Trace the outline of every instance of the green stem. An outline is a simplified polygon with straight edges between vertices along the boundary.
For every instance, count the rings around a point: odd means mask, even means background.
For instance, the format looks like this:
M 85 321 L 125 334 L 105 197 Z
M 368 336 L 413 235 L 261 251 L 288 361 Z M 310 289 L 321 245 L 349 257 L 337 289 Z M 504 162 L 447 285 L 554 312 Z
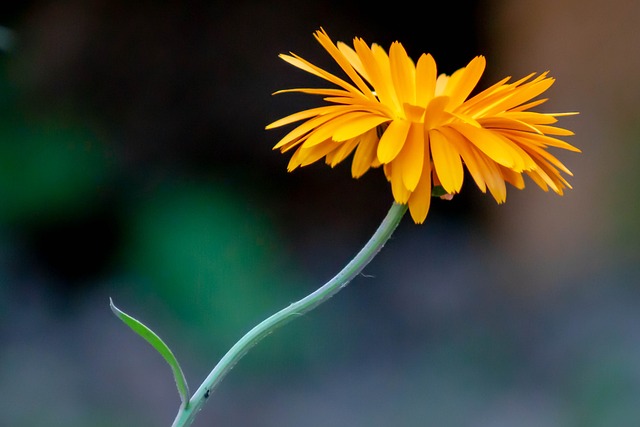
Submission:
M 278 327 L 290 320 L 308 312 L 327 300 L 338 292 L 360 273 L 382 248 L 394 231 L 400 222 L 407 209 L 407 205 L 394 203 L 374 234 L 360 251 L 335 277 L 312 293 L 269 317 L 260 323 L 243 336 L 224 356 L 205 379 L 186 405 L 182 405 L 171 427 L 185 427 L 190 426 L 204 403 L 216 387 L 239 360 L 255 345 Z

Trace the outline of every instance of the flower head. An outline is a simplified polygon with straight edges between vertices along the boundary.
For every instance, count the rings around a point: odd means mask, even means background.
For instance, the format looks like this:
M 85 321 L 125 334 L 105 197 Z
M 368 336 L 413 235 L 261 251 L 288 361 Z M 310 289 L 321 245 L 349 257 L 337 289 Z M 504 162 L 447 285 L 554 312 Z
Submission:
M 523 174 L 527 175 L 546 192 L 550 188 L 560 196 L 570 185 L 560 173 L 572 174 L 558 159 L 548 153 L 547 148 L 553 147 L 579 152 L 577 148 L 555 137 L 574 135 L 571 131 L 553 125 L 558 117 L 577 113 L 540 113 L 529 110 L 543 103 L 546 99 L 533 100 L 549 88 L 555 80 L 545 73 L 538 75 L 534 73 L 514 82 L 508 77 L 470 97 L 485 68 L 485 57 L 479 56 L 450 76 L 437 74 L 436 63 L 430 54 L 422 54 L 416 64 L 412 61 L 401 44 L 395 41 L 387 52 L 376 43 L 369 46 L 360 38 L 355 38 L 352 48 L 340 42 L 335 45 L 323 29 L 315 32 L 315 37 L 337 63 L 350 81 L 342 79 L 312 64 L 295 54 L 279 56 L 290 64 L 334 84 L 334 88 L 302 88 L 283 90 L 275 93 L 298 92 L 323 96 L 328 105 L 306 110 L 287 116 L 268 125 L 268 129 L 303 121 L 273 147 L 284 152 L 295 149 L 288 166 L 289 171 L 324 159 L 332 168 L 353 153 L 352 174 L 357 179 L 371 168 L 382 166 L 396 202 L 408 205 L 413 221 L 421 224 L 427 216 L 433 188 L 440 185 L 448 195 L 461 191 L 465 167 L 481 192 L 489 191 L 499 204 L 506 200 L 506 182 L 521 190 L 525 186 Z

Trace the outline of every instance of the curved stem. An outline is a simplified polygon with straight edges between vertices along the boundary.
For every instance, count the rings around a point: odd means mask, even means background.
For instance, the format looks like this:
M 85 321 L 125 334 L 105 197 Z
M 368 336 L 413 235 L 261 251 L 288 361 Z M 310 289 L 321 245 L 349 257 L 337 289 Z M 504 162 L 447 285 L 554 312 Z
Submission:
M 186 405 L 182 405 L 171 427 L 183 427 L 190 426 L 198 412 L 213 390 L 240 359 L 255 345 L 275 329 L 293 318 L 303 315 L 329 299 L 349 283 L 375 256 L 379 252 L 390 237 L 400 222 L 407 209 L 407 205 L 398 204 L 394 202 L 386 216 L 372 237 L 354 258 L 332 279 L 314 292 L 272 315 L 260 323 L 243 336 L 223 357 L 206 378 Z

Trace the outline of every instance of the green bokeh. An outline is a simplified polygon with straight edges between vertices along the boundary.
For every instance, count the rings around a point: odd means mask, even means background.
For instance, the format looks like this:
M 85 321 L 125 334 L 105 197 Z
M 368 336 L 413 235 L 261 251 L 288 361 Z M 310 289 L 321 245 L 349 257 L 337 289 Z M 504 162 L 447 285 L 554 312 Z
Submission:
M 99 140 L 80 124 L 74 122 L 72 118 L 55 118 L 31 117 L 14 106 L 13 108 L 0 109 L 0 223 L 11 223 L 27 221 L 41 221 L 53 216 L 69 215 L 88 206 L 100 192 L 108 173 L 104 147 Z
M 190 337 L 198 343 L 199 349 L 209 355 L 212 348 L 220 351 L 227 348 L 251 327 L 292 300 L 291 290 L 301 282 L 294 277 L 286 247 L 280 240 L 272 225 L 259 210 L 258 206 L 231 191 L 216 188 L 215 184 L 175 182 L 162 185 L 154 191 L 140 198 L 132 207 L 126 249 L 123 255 L 123 262 L 135 278 L 140 294 L 159 300 L 176 318 L 168 325 L 182 331 L 181 335 Z M 162 330 L 155 325 L 146 325 L 156 330 L 162 335 Z

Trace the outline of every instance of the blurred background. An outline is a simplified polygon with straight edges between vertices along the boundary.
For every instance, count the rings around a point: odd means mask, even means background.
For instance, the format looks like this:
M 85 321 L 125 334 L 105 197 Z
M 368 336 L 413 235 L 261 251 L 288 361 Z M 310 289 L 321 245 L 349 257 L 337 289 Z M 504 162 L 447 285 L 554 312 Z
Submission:
M 480 53 L 488 57 L 482 88 L 508 75 L 516 77 L 549 70 L 556 80 L 543 111 L 580 111 L 580 116 L 561 118 L 561 125 L 577 132 L 569 141 L 583 150 L 583 154 L 554 152 L 576 174 L 565 197 L 544 193 L 530 181 L 524 191 L 510 190 L 507 204 L 499 206 L 467 181 L 462 193 L 449 202 L 436 200 L 425 224 L 417 227 L 407 216 L 392 239 L 361 276 L 328 303 L 276 332 L 251 351 L 222 383 L 193 425 L 281 427 L 293 426 L 636 427 L 640 419 L 640 168 L 640 31 L 640 3 L 632 0 L 487 0 L 427 3 L 421 12 L 400 4 L 376 6 L 345 1 L 130 2 L 121 0 L 18 1 L 0 11 L 0 215 L 0 425 L 15 427 L 57 426 L 170 426 L 180 403 L 170 371 L 163 359 L 110 313 L 108 299 L 155 330 L 174 349 L 193 391 L 238 337 L 268 315 L 311 292 L 341 269 L 367 240 L 391 206 L 391 193 L 380 169 L 352 180 L 348 161 L 332 170 L 321 163 L 287 174 L 288 157 L 270 149 L 288 129 L 264 131 L 266 123 L 319 102 L 318 98 L 294 94 L 271 96 L 278 89 L 326 84 L 278 60 L 277 54 L 292 51 L 330 70 L 334 64 L 311 35 L 322 26 L 336 42 L 358 36 L 386 47 L 398 39 L 415 59 L 423 52 L 433 53 L 441 72 L 451 73 Z

